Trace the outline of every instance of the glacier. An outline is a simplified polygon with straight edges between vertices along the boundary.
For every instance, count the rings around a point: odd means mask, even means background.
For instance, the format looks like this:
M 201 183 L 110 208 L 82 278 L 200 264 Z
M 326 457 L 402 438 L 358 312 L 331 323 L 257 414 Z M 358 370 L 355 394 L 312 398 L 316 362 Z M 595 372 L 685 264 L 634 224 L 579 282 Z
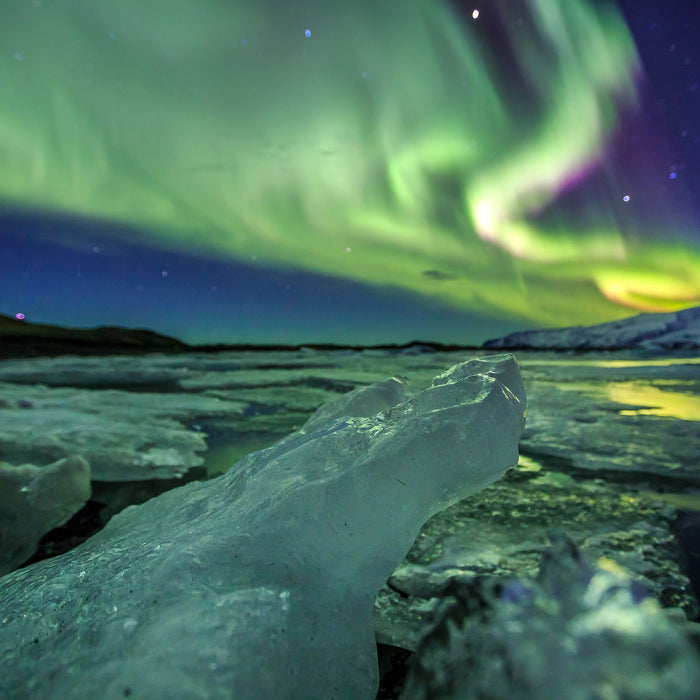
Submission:
M 647 313 L 616 321 L 588 326 L 574 326 L 562 328 L 522 331 L 513 333 L 501 338 L 491 339 L 483 344 L 481 348 L 516 349 L 537 349 L 606 350 L 635 349 L 653 352 L 686 351 L 694 351 L 700 348 L 700 306 L 667 313 Z
M 526 401 L 518 365 L 511 355 L 496 355 L 459 364 L 434 379 L 431 386 L 407 398 L 404 377 L 351 391 L 314 415 L 303 427 L 269 448 L 247 456 L 218 478 L 204 482 L 193 482 L 117 514 L 102 531 L 73 551 L 8 574 L 0 580 L 0 658 L 4 659 L 0 697 L 205 698 L 330 698 L 356 700 L 374 697 L 379 679 L 371 612 L 377 591 L 409 550 L 422 524 L 432 515 L 492 483 L 518 461 L 518 440 L 524 428 Z

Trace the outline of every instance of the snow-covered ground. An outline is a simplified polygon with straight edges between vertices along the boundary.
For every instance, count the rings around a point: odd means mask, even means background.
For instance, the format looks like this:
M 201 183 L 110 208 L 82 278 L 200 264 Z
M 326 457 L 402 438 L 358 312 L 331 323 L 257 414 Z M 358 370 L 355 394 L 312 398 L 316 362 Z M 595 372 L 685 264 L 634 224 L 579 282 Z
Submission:
M 408 556 L 376 598 L 374 628 L 379 642 L 412 650 L 451 580 L 470 581 L 475 577 L 532 576 L 554 530 L 566 532 L 593 561 L 613 561 L 667 607 L 692 620 L 699 611 L 688 577 L 687 557 L 697 556 L 700 503 L 700 358 L 642 356 L 627 352 L 572 354 L 520 351 L 516 352 L 527 396 L 527 422 L 520 443 L 520 464 L 494 485 L 438 514 L 425 525 Z M 30 359 L 0 361 L 0 533 L 4 542 L 25 540 L 4 562 L 5 571 L 19 565 L 44 531 L 62 522 L 86 500 L 86 464 L 92 481 L 93 499 L 106 503 L 110 514 L 127 504 L 134 481 L 141 484 L 138 501 L 176 484 L 217 475 L 247 453 L 265 448 L 300 427 L 320 405 L 337 399 L 349 391 L 393 376 L 406 377 L 408 396 L 428 387 L 433 377 L 454 364 L 490 352 L 326 351 L 303 349 L 297 352 L 253 352 L 167 356 Z M 108 500 L 119 491 L 119 507 Z
M 551 329 L 517 332 L 502 338 L 493 339 L 484 344 L 485 348 L 557 350 L 555 349 L 576 349 L 580 350 L 601 349 L 632 349 L 659 352 L 678 350 L 687 350 L 694 351 L 700 348 L 700 306 L 676 312 L 657 314 L 640 314 L 634 317 L 612 322 L 585 327 L 579 326 Z

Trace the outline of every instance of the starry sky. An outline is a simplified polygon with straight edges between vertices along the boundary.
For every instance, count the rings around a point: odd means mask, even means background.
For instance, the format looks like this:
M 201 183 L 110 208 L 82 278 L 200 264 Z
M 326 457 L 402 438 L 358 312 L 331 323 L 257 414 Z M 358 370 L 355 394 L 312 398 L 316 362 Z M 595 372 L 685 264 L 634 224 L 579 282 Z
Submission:
M 666 311 L 700 305 L 700 9 L 693 0 L 529 0 L 372 0 L 337 1 L 142 0 L 4 0 L 0 47 L 0 312 L 38 322 L 84 327 L 111 325 L 148 328 L 192 342 L 375 344 L 416 340 L 474 344 L 515 330 L 603 322 L 644 312 Z

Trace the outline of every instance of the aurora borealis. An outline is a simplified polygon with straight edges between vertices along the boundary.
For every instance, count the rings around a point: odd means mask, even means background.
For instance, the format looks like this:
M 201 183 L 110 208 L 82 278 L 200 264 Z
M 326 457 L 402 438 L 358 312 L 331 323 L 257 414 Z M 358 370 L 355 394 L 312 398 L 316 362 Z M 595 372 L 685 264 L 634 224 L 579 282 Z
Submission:
M 663 128 L 648 112 L 647 68 L 624 16 L 615 4 L 598 0 L 485 0 L 474 18 L 472 5 L 422 0 L 224 2 L 220 0 L 106 0 L 6 0 L 1 27 L 0 193 L 3 209 L 96 220 L 125 246 L 319 274 L 439 305 L 526 327 L 602 322 L 644 311 L 664 311 L 700 304 L 700 219 L 686 173 L 663 154 Z M 43 234 L 35 238 L 71 248 L 90 238 Z M 0 312 L 13 313 L 28 303 L 9 291 Z M 434 339 L 474 340 L 453 330 Z

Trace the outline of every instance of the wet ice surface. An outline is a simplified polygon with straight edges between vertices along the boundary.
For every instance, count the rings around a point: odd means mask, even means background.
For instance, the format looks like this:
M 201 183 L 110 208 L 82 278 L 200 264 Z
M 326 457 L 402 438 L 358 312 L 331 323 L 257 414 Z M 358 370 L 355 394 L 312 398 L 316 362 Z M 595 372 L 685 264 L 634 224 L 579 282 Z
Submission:
M 688 580 L 688 542 L 700 540 L 697 513 L 700 509 L 700 360 L 696 357 L 649 358 L 620 353 L 570 355 L 517 351 L 528 399 L 528 418 L 521 446 L 521 464 L 495 485 L 435 516 L 423 529 L 406 560 L 379 595 L 375 610 L 375 628 L 379 641 L 412 650 L 448 580 L 485 576 L 532 576 L 553 531 L 566 531 L 592 560 L 611 560 L 622 566 L 668 608 L 679 608 L 689 620 L 698 616 L 697 603 Z M 111 455 L 109 477 L 93 472 L 93 490 L 104 503 L 119 483 L 180 474 L 189 466 L 203 465 L 212 477 L 248 453 L 266 447 L 301 426 L 319 405 L 354 388 L 401 374 L 409 378 L 409 393 L 426 387 L 434 375 L 456 363 L 484 353 L 301 350 L 297 352 L 248 352 L 213 355 L 32 359 L 0 362 L 0 461 L 41 467 L 69 454 Z M 130 491 L 125 486 L 110 513 L 128 504 Z
M 521 443 L 521 453 L 576 468 L 644 473 L 682 482 L 697 482 L 700 472 L 700 363 L 697 358 L 635 359 L 620 360 L 615 358 L 554 360 L 521 354 L 520 359 L 532 409 L 528 417 L 528 427 Z
M 667 608 L 682 611 L 681 618 L 698 619 L 697 597 L 700 527 L 700 361 L 696 358 L 638 358 L 616 354 L 572 356 L 519 352 L 518 357 L 528 398 L 528 417 L 521 443 L 521 464 L 493 486 L 439 514 L 424 526 L 411 551 L 377 598 L 375 614 L 378 639 L 412 650 L 451 584 L 482 578 L 534 577 L 553 532 L 567 533 L 593 562 L 614 563 Z M 688 576 L 694 575 L 695 592 Z
M 697 652 L 680 631 L 678 625 L 639 584 L 609 562 L 592 563 L 568 537 L 560 533 L 552 536 L 552 546 L 543 556 L 536 576 L 501 579 L 472 578 L 452 581 L 434 622 L 423 636 L 412 658 L 400 700 L 454 700 L 466 698 L 488 698 L 492 700 L 530 700 L 535 697 L 550 700 L 589 700 L 596 698 L 687 700 L 698 697 L 700 667 Z
M 95 457 L 93 471 L 99 481 L 174 476 L 204 460 L 212 472 L 231 466 L 216 451 L 237 458 L 265 443 L 269 444 L 299 426 L 317 406 L 345 391 L 395 375 L 407 375 L 413 391 L 425 386 L 435 372 L 478 353 L 401 353 L 375 350 L 360 352 L 303 350 L 299 352 L 253 352 L 206 355 L 80 358 L 72 357 L 5 361 L 0 364 L 0 457 L 17 464 L 20 460 L 49 462 L 72 453 L 99 449 L 100 433 L 105 447 L 109 439 L 134 452 L 119 460 L 113 448 L 110 467 L 101 466 L 104 456 Z M 643 472 L 681 481 L 697 479 L 700 448 L 700 361 L 696 358 L 637 359 L 612 353 L 563 358 L 555 354 L 521 352 L 517 354 L 528 392 L 530 410 L 522 450 L 526 456 L 567 467 Z
M 392 378 L 345 394 L 319 408 L 302 428 L 268 449 L 249 455 L 217 479 L 187 485 L 117 514 L 99 534 L 65 555 L 14 572 L 0 581 L 0 657 L 7 661 L 0 683 L 0 696 L 62 697 L 209 698 L 331 698 L 353 700 L 374 698 L 379 683 L 372 613 L 377 591 L 406 555 L 423 523 L 432 515 L 493 483 L 518 462 L 518 441 L 524 427 L 525 395 L 518 367 L 511 355 L 462 362 L 435 377 L 429 388 L 405 399 L 405 379 Z

